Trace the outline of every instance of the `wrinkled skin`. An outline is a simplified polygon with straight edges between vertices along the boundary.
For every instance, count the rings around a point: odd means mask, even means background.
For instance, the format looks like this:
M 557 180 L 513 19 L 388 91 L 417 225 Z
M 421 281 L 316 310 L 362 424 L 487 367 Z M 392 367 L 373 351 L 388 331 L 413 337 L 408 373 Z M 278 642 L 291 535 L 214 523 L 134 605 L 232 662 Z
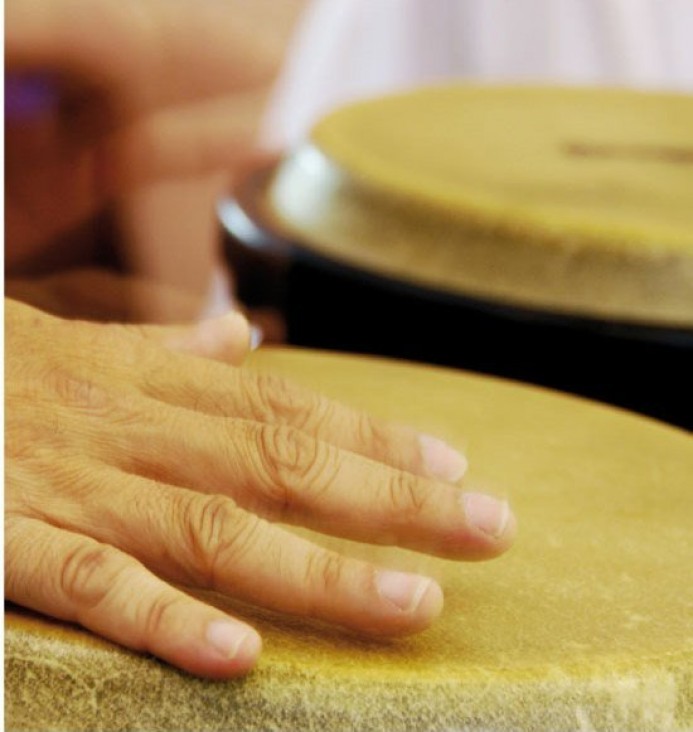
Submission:
M 10 599 L 60 618 L 70 619 L 125 645 L 149 651 L 192 672 L 216 677 L 245 672 L 255 662 L 261 641 L 251 628 L 184 594 L 169 583 L 212 589 L 284 612 L 316 617 L 367 633 L 387 635 L 420 631 L 441 611 L 442 595 L 437 583 L 422 577 L 385 573 L 370 564 L 326 551 L 272 524 L 277 519 L 361 540 L 390 542 L 448 557 L 477 559 L 494 556 L 508 547 L 515 527 L 509 514 L 493 531 L 486 515 L 485 531 L 474 525 L 464 511 L 485 498 L 468 494 L 466 504 L 458 488 L 433 477 L 457 477 L 465 467 L 428 438 L 422 439 L 411 429 L 380 423 L 290 384 L 214 360 L 190 354 L 198 345 L 179 328 L 95 324 L 58 319 L 22 304 L 6 302 L 6 593 Z M 237 341 L 242 329 L 221 319 L 215 342 Z
M 498 555 L 511 544 L 516 524 L 505 503 L 458 488 L 466 463 L 451 447 L 406 427 L 382 423 L 284 381 L 255 374 L 240 367 L 249 346 L 248 323 L 234 313 L 194 326 L 129 325 L 59 317 L 68 280 L 51 280 L 43 290 L 24 280 L 11 285 L 5 308 L 6 364 L 6 473 L 5 524 L 6 598 L 55 617 L 73 621 L 128 647 L 144 650 L 193 673 L 219 679 L 246 673 L 256 662 L 262 643 L 255 629 L 182 591 L 180 587 L 211 589 L 282 612 L 313 617 L 377 636 L 410 633 L 426 628 L 442 609 L 442 589 L 429 578 L 395 572 L 328 551 L 277 526 L 277 522 L 296 524 L 362 541 L 395 544 L 451 558 L 483 559 Z M 7 246 L 10 272 L 48 255 L 65 235 L 124 194 L 152 182 L 218 173 L 218 167 L 252 158 L 245 132 L 236 135 L 230 120 L 243 104 L 244 93 L 268 75 L 260 52 L 235 12 L 223 2 L 182 0 L 9 0 L 6 8 L 7 64 L 12 73 L 49 69 L 59 82 L 61 103 L 7 127 Z M 72 287 L 74 314 L 85 318 L 96 309 L 103 322 L 124 293 L 109 280 L 96 298 Z

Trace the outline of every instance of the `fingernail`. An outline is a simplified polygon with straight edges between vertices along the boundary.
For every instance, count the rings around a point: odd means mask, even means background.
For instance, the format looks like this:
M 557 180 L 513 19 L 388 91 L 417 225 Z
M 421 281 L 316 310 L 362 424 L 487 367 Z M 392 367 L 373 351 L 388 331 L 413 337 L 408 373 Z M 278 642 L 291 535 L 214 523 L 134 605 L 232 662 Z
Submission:
M 5 78 L 5 89 L 4 110 L 5 118 L 12 121 L 25 121 L 36 118 L 53 109 L 57 106 L 59 99 L 58 89 L 55 80 L 46 74 L 7 74 Z
M 418 607 L 427 591 L 432 584 L 430 579 L 415 575 L 392 571 L 379 571 L 376 576 L 376 583 L 379 594 L 402 611 L 408 613 L 414 612 Z
M 448 482 L 456 482 L 460 480 L 468 469 L 468 463 L 466 457 L 443 441 L 429 435 L 420 435 L 419 439 L 425 468 L 430 476 Z
M 253 631 L 230 622 L 222 620 L 209 622 L 206 632 L 206 639 L 213 648 L 223 656 L 229 659 L 242 658 L 246 659 L 254 658 L 259 654 L 261 643 L 260 637 Z
M 512 516 L 508 501 L 500 500 L 486 494 L 467 492 L 462 495 L 462 501 L 468 523 L 494 538 L 499 538 L 504 534 Z

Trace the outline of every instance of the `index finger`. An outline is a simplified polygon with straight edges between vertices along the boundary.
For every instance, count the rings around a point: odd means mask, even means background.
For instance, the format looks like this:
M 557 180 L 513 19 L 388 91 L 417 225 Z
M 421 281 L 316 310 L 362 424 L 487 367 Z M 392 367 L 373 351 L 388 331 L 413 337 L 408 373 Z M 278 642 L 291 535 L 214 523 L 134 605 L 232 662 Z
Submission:
M 263 424 L 290 426 L 322 441 L 412 473 L 453 483 L 459 482 L 467 470 L 467 459 L 461 452 L 437 437 L 422 433 L 411 427 L 379 419 L 359 410 L 330 399 L 278 376 L 243 370 L 234 370 L 222 364 L 210 362 L 183 363 L 179 356 L 167 354 L 165 358 L 141 359 L 142 364 L 150 363 L 150 367 L 143 366 L 139 372 L 140 388 L 146 395 L 166 404 L 214 416 L 235 417 Z

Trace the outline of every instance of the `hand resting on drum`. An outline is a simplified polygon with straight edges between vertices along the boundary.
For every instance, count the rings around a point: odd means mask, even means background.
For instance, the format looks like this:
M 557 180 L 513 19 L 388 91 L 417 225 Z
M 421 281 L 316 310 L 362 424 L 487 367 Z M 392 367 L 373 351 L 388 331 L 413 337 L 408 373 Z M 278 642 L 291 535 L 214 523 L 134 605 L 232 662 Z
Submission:
M 6 597 L 14 602 L 83 626 L 130 648 L 144 650 L 193 673 L 218 678 L 247 673 L 259 656 L 261 641 L 254 628 L 190 596 L 180 587 L 210 589 L 275 610 L 320 619 L 377 636 L 422 631 L 442 609 L 442 590 L 431 578 L 402 574 L 326 551 L 275 524 L 289 522 L 363 541 L 391 543 L 453 558 L 481 559 L 499 554 L 511 544 L 515 523 L 505 503 L 463 492 L 452 484 L 464 473 L 464 459 L 442 443 L 405 428 L 381 423 L 287 383 L 234 366 L 248 350 L 248 327 L 243 317 L 228 315 L 195 328 L 109 324 L 62 319 L 10 299 L 6 303 Z M 12 0 L 6 7 L 6 67 L 12 76 L 6 107 L 7 274 L 50 271 L 42 261 L 68 251 L 73 231 L 125 194 L 162 180 L 183 180 L 241 168 L 255 160 L 245 109 L 273 70 L 232 3 L 156 0 Z M 13 284 L 18 297 L 53 309 L 62 297 L 59 281 L 40 291 L 26 281 Z M 77 298 L 91 312 L 107 294 L 102 283 L 97 300 Z M 199 241 L 192 236 L 186 268 L 200 254 Z
M 251 627 L 192 597 L 176 587 L 207 588 L 283 612 L 314 617 L 377 636 L 421 631 L 440 613 L 443 601 L 440 586 L 426 577 L 397 573 L 328 551 L 274 524 L 280 520 L 364 541 L 393 543 L 450 558 L 483 559 L 502 553 L 512 541 L 516 523 L 506 504 L 483 495 L 466 494 L 453 484 L 465 470 L 465 459 L 442 442 L 399 426 L 382 423 L 285 382 L 194 354 L 201 344 L 205 355 L 228 352 L 228 341 L 248 336 L 234 319 L 223 318 L 206 325 L 204 337 L 172 327 L 110 325 L 62 320 L 9 299 L 6 304 L 6 597 L 18 603 L 81 625 L 130 648 L 146 650 L 190 672 L 215 678 L 247 673 L 260 653 L 261 639 Z

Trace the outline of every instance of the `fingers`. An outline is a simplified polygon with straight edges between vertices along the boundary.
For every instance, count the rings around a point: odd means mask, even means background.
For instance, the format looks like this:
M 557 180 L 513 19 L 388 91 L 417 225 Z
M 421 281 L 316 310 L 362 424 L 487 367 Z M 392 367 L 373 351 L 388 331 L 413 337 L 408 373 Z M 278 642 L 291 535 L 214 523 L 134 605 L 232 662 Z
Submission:
M 98 539 L 108 541 L 133 554 L 159 574 L 171 580 L 218 591 L 244 601 L 285 613 L 316 618 L 371 635 L 399 635 L 420 631 L 429 625 L 441 611 L 443 602 L 441 588 L 431 579 L 417 575 L 393 572 L 327 550 L 271 524 L 240 508 L 230 499 L 216 495 L 207 496 L 136 477 L 120 475 L 117 481 L 121 488 L 108 503 L 100 501 L 98 522 L 91 509 L 87 512 L 90 533 Z
M 148 0 L 136 4 L 110 0 L 94 3 L 84 0 L 63 0 L 58 6 L 51 0 L 12 0 L 6 6 L 6 62 L 10 68 L 52 69 L 80 76 L 102 89 L 106 87 L 116 91 L 120 103 L 153 101 L 160 104 L 210 96 L 222 90 L 246 88 L 270 81 L 278 60 L 276 53 L 263 46 L 263 33 L 249 27 L 235 7 L 223 2 L 198 3 L 189 1 L 171 3 L 164 0 Z
M 6 291 L 8 296 L 56 315 L 80 319 L 126 322 L 131 318 L 133 310 L 139 313 L 154 310 L 172 320 L 186 321 L 191 319 L 191 313 L 200 309 L 198 300 L 176 289 L 143 279 L 119 276 L 105 270 L 87 269 L 58 274 L 39 280 L 20 279 L 8 281 Z M 130 332 L 172 350 L 191 355 L 222 361 L 227 364 L 240 365 L 245 359 L 251 348 L 253 337 L 250 326 L 243 314 L 237 311 L 231 311 L 226 314 L 189 325 L 134 325 L 128 328 Z
M 110 195 L 133 189 L 143 184 L 161 180 L 189 178 L 214 173 L 227 173 L 237 180 L 246 174 L 276 159 L 276 154 L 260 150 L 256 146 L 257 103 L 254 97 L 237 94 L 231 98 L 210 100 L 183 107 L 177 107 L 152 114 L 138 123 L 123 128 L 109 138 L 102 153 L 110 178 L 102 182 L 106 193 Z
M 195 368 L 169 360 L 159 360 L 153 370 L 144 369 L 140 374 L 140 387 L 145 394 L 165 403 L 215 416 L 235 417 L 265 424 L 288 425 L 320 440 L 412 473 L 450 482 L 458 482 L 467 470 L 467 461 L 461 453 L 437 438 L 422 434 L 411 428 L 380 420 L 365 413 L 346 406 L 276 376 L 243 371 L 233 371 L 216 364 L 200 364 Z
M 6 569 L 6 596 L 18 603 L 55 617 L 78 623 L 100 635 L 135 650 L 149 652 L 189 672 L 214 678 L 232 677 L 247 673 L 257 661 L 261 647 L 261 639 L 253 628 L 175 589 L 155 576 L 133 558 L 113 547 L 33 519 L 13 518 L 6 523 L 6 555 L 10 557 Z
M 181 322 L 193 321 L 209 308 L 212 288 L 215 278 L 219 278 L 222 266 L 219 260 L 220 233 L 214 212 L 215 203 L 225 186 L 226 176 L 207 176 L 163 181 L 147 186 L 140 186 L 118 201 L 116 217 L 120 237 L 118 243 L 119 255 L 129 271 L 147 279 L 162 283 L 176 291 L 187 293 L 197 304 Z M 169 322 L 165 301 L 150 297 L 146 302 L 137 303 L 141 322 Z
M 11 279 L 6 282 L 6 295 L 64 318 L 123 323 L 145 321 L 151 323 L 182 323 L 195 319 L 202 309 L 203 304 L 200 298 L 181 290 L 144 277 L 126 276 L 105 269 L 91 268 L 80 268 L 57 273 L 38 279 Z M 159 320 L 151 316 L 155 313 L 161 316 Z
M 327 532 L 378 543 L 394 543 L 444 556 L 475 559 L 495 556 L 509 547 L 516 527 L 506 502 L 461 491 L 452 486 L 397 467 L 399 445 L 377 444 L 365 446 L 381 456 L 378 460 L 338 446 L 348 440 L 348 431 L 334 421 L 335 444 L 317 438 L 307 430 L 265 419 L 221 418 L 196 411 L 193 398 L 187 410 L 144 398 L 130 387 L 111 396 L 91 373 L 85 373 L 83 381 L 54 374 L 49 399 L 53 417 L 65 426 L 62 434 L 80 433 L 79 451 L 88 448 L 95 458 L 131 473 L 209 493 L 221 493 L 232 497 L 249 510 L 280 520 L 304 523 Z M 232 391 L 247 391 L 242 371 L 199 359 L 163 359 L 140 338 L 140 349 L 121 346 L 121 359 L 130 375 L 133 369 L 126 364 L 137 364 L 136 376 L 147 370 L 156 372 L 157 383 L 167 376 L 159 370 L 164 362 L 177 365 L 176 374 L 211 374 L 194 396 L 200 403 L 215 393 L 218 382 L 224 380 Z M 106 343 L 99 343 L 99 361 L 106 369 L 115 355 Z M 292 407 L 292 389 L 288 387 L 284 403 Z M 104 418 L 108 425 L 108 439 L 103 438 Z
M 452 485 L 423 478 L 342 449 L 290 427 L 255 423 L 244 420 L 222 420 L 181 412 L 172 422 L 170 409 L 157 415 L 154 405 L 148 413 L 166 427 L 156 436 L 127 420 L 112 436 L 112 445 L 119 445 L 122 457 L 116 465 L 127 471 L 208 493 L 225 494 L 250 511 L 274 521 L 303 525 L 328 534 L 373 543 L 396 545 L 455 559 L 488 559 L 508 550 L 516 532 L 515 520 L 506 502 L 485 495 L 462 491 Z
M 275 158 L 274 154 L 258 150 L 254 141 L 257 110 L 256 100 L 249 96 L 236 95 L 227 99 L 207 100 L 185 106 L 153 112 L 122 124 L 110 117 L 89 112 L 79 125 L 74 115 L 69 118 L 69 126 L 50 127 L 45 133 L 47 150 L 43 156 L 36 154 L 37 145 L 13 145 L 10 151 L 8 192 L 12 194 L 13 236 L 15 241 L 34 239 L 33 230 L 37 227 L 44 237 L 66 230 L 87 218 L 109 201 L 152 184 L 180 182 L 195 178 L 225 176 L 231 188 L 249 172 Z M 64 191 L 58 204 L 50 195 L 54 188 L 58 180 Z M 211 206 L 197 213 L 207 215 L 211 226 L 215 217 Z
M 242 314 L 236 311 L 232 311 L 222 316 L 208 319 L 195 325 L 187 326 L 129 326 L 148 340 L 159 342 L 168 349 L 204 358 L 218 360 L 231 365 L 240 365 L 251 350 L 252 343 L 251 330 L 247 320 Z

